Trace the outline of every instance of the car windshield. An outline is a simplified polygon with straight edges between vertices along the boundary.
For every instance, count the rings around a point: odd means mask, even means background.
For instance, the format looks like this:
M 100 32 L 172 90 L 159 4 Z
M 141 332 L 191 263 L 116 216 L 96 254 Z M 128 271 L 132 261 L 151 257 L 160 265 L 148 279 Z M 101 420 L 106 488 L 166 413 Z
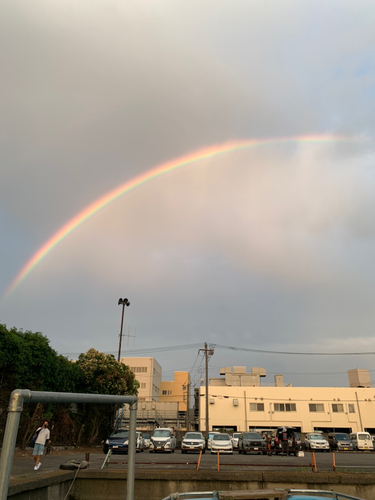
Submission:
M 215 441 L 220 440 L 230 440 L 230 438 L 228 434 L 215 434 L 213 437 L 213 438 Z
M 171 435 L 171 434 L 170 430 L 164 429 L 166 430 L 161 430 L 161 429 L 159 430 L 155 430 L 153 436 L 154 437 L 170 437 Z
M 348 441 L 350 441 L 350 439 L 348 435 L 346 434 L 336 434 L 335 436 L 337 440 Z
M 115 438 L 128 438 L 129 436 L 129 431 L 119 430 L 117 430 L 112 433 L 110 437 Z
M 185 439 L 202 439 L 202 435 L 199 433 L 187 433 L 184 438 Z
M 365 433 L 359 433 L 358 435 L 358 439 L 362 440 L 371 439 L 370 435 Z
M 149 434 L 145 434 L 143 435 L 144 439 L 150 439 L 150 435 Z
M 263 438 L 259 435 L 261 434 L 256 433 L 252 433 L 248 432 L 249 433 L 243 433 L 243 438 L 246 439 L 258 439 L 262 440 Z
M 324 440 L 324 437 L 320 434 L 310 434 L 310 439 L 317 440 Z
M 238 438 L 240 437 L 241 433 L 235 433 L 233 434 L 233 438 L 239 439 Z

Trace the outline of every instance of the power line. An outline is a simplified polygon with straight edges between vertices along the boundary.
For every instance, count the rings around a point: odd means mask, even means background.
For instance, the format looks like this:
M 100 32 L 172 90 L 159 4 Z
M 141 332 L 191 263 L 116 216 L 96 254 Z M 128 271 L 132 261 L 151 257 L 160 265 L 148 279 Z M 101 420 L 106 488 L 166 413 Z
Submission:
M 196 349 L 202 345 L 202 343 L 197 343 L 195 344 L 178 345 L 174 346 L 160 347 L 149 348 L 145 349 L 127 350 L 127 356 L 123 357 L 131 357 L 135 354 L 144 354 L 158 352 L 166 352 L 178 350 L 192 349 Z M 61 353 L 61 355 L 68 356 L 78 356 L 83 353 Z M 100 351 L 104 354 L 111 354 L 115 355 L 118 352 L 112 351 Z
M 224 349 L 228 350 L 239 351 L 253 352 L 267 354 L 291 355 L 322 356 L 336 356 L 359 355 L 374 355 L 375 352 L 371 351 L 361 352 L 328 352 L 330 353 L 324 352 L 302 352 L 282 351 L 264 350 L 241 347 L 226 346 L 213 343 L 209 345 L 219 349 Z

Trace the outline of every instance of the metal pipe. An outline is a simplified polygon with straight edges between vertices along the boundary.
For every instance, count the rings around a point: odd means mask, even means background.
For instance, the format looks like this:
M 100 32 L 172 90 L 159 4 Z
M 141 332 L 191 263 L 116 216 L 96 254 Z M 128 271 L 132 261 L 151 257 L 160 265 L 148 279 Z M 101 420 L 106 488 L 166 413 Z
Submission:
M 134 500 L 135 467 L 136 443 L 136 423 L 137 405 L 137 401 L 132 403 L 129 408 L 130 412 L 129 423 L 129 433 L 128 456 L 127 486 L 126 500 Z
M 125 396 L 71 393 L 45 392 L 17 389 L 11 393 L 8 410 L 8 414 L 0 462 L 0 500 L 6 500 L 8 491 L 14 452 L 21 412 L 25 402 L 85 403 L 116 404 L 128 404 L 135 409 L 131 421 L 129 441 L 129 447 L 133 443 L 132 453 L 129 449 L 129 461 L 127 487 L 134 494 L 127 497 L 128 500 L 134 500 L 135 457 L 136 425 L 136 420 L 137 396 Z
M 356 399 L 358 411 L 360 422 L 361 430 L 363 433 L 363 427 L 361 414 L 359 402 L 358 396 L 356 390 L 355 393 Z
M 23 405 L 23 400 L 21 394 L 14 394 L 13 398 L 11 397 L 8 409 L 8 414 L 5 431 L 0 462 L 0 496 L 1 500 L 6 500 L 11 472 L 14 452 L 21 413 Z

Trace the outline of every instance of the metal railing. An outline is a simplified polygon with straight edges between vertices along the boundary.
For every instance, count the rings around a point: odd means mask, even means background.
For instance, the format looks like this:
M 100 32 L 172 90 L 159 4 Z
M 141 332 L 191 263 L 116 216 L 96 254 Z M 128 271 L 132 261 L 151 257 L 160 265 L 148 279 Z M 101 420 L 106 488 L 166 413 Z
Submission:
M 11 394 L 9 403 L 7 420 L 4 437 L 0 462 L 0 500 L 6 500 L 7 497 L 15 447 L 21 413 L 24 403 L 33 402 L 74 403 L 129 404 L 130 411 L 129 428 L 128 463 L 127 476 L 127 486 L 126 496 L 127 500 L 134 500 L 135 463 L 136 443 L 136 424 L 137 406 L 138 398 L 135 396 L 118 396 L 95 394 L 63 393 L 57 392 L 50 392 L 32 391 L 24 389 L 16 389 Z

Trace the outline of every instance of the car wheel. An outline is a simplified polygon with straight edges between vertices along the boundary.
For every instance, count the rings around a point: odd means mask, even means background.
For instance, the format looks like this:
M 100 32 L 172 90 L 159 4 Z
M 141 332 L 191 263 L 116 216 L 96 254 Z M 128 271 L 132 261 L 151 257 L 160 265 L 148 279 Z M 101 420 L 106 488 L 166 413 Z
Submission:
M 103 453 L 106 454 L 108 453 L 108 446 L 104 446 L 103 449 Z
M 205 452 L 205 449 L 202 449 L 202 454 L 206 453 Z

